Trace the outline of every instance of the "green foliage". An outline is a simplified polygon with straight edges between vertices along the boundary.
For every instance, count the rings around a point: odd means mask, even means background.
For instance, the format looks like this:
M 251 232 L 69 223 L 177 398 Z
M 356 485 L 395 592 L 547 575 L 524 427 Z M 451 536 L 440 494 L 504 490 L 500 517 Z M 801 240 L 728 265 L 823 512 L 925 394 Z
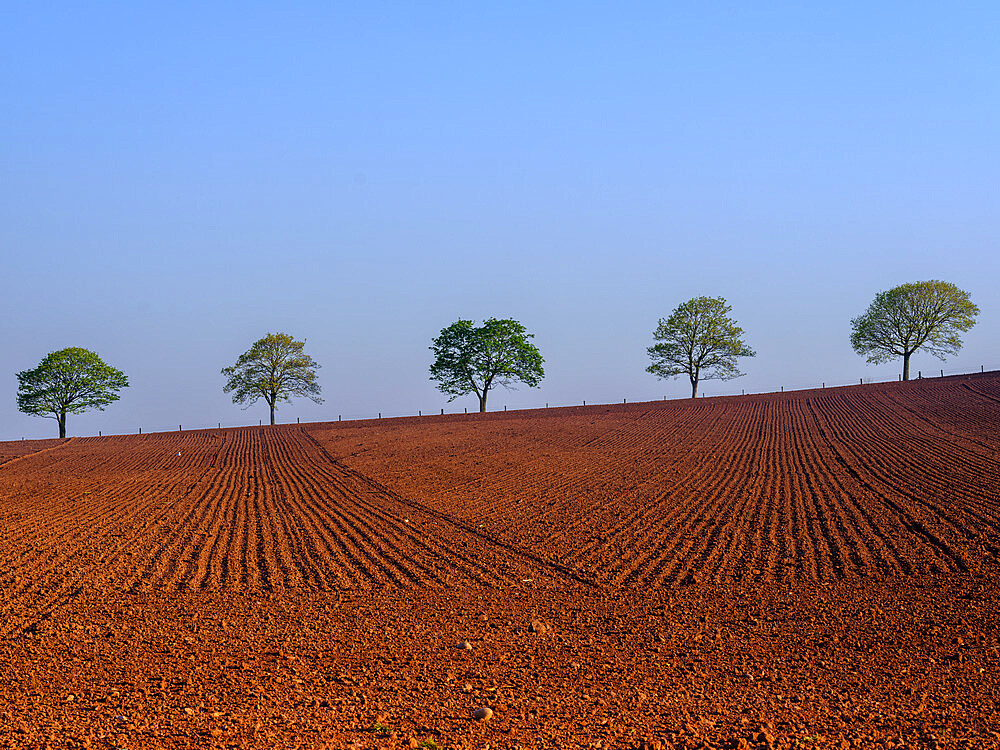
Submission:
M 78 347 L 72 347 L 48 354 L 35 369 L 17 373 L 18 385 L 17 402 L 19 410 L 27 414 L 56 419 L 59 423 L 60 437 L 65 437 L 66 414 L 81 414 L 92 408 L 103 410 L 105 406 L 119 399 L 119 391 L 129 385 L 124 373 L 108 365 L 94 352 Z
M 431 379 L 437 381 L 437 388 L 450 396 L 449 401 L 473 392 L 480 398 L 480 410 L 485 411 L 487 393 L 495 384 L 510 388 L 515 381 L 536 388 L 544 377 L 543 359 L 539 351 L 530 340 L 534 335 L 527 333 L 523 325 L 516 320 L 490 318 L 477 328 L 471 320 L 460 320 L 443 329 L 430 348 L 435 353 L 435 361 L 430 367 Z
M 969 294 L 950 282 L 936 281 L 924 281 L 904 284 L 878 294 L 865 313 L 851 320 L 851 345 L 857 353 L 866 357 L 868 362 L 878 364 L 899 356 L 904 357 L 904 378 L 908 376 L 908 359 L 914 352 L 922 350 L 942 360 L 949 354 L 956 354 L 961 349 L 962 341 L 959 334 L 967 332 L 975 324 L 979 309 L 971 300 Z
M 262 397 L 271 408 L 271 424 L 274 424 L 274 412 L 279 401 L 290 402 L 293 396 L 305 396 L 317 403 L 322 403 L 316 370 L 321 366 L 303 352 L 304 342 L 296 341 L 286 333 L 268 334 L 252 344 L 249 350 L 240 356 L 235 365 L 223 368 L 221 372 L 229 380 L 223 389 L 225 393 L 233 393 L 232 402 L 250 406 Z
M 679 305 L 666 320 L 660 319 L 653 336 L 658 342 L 647 349 L 652 362 L 646 371 L 663 378 L 687 374 L 692 385 L 692 395 L 697 396 L 697 385 L 701 380 L 720 379 L 726 380 L 742 376 L 737 366 L 737 357 L 751 357 L 756 355 L 743 340 L 743 331 L 729 315 L 731 308 L 724 298 L 702 297 L 689 300 Z

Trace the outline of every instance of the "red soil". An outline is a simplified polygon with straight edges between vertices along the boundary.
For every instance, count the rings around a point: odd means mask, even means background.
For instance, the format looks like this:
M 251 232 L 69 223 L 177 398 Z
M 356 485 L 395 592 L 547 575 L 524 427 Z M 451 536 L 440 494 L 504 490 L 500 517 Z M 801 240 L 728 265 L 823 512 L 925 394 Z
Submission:
M 21 747 L 407 747 L 410 739 L 446 746 L 630 747 L 1000 747 L 997 575 L 1000 569 L 1000 373 L 772 395 L 502 413 L 0 444 L 0 746 Z M 471 712 L 488 704 L 496 713 L 488 722 L 474 722 Z M 528 632 L 535 617 L 549 625 L 545 632 Z
M 63 439 L 56 439 L 34 440 L 28 440 L 5 442 L 0 442 L 0 465 L 8 462 L 14 459 L 37 453 L 43 450 L 55 447 L 65 442 Z

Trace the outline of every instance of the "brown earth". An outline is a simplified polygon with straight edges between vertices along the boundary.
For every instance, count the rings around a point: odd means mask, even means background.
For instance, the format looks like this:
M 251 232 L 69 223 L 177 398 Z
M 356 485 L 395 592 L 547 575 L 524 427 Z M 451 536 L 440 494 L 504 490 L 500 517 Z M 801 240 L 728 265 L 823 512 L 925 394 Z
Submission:
M 0 747 L 606 747 L 1000 747 L 1000 606 L 1000 373 L 783 394 L 531 411 L 0 444 Z M 476 722 L 472 712 L 488 705 L 493 718 Z
M 67 441 L 61 439 L 26 440 L 6 442 L 0 442 L 0 465 L 21 457 L 37 453 L 43 450 L 56 447 Z

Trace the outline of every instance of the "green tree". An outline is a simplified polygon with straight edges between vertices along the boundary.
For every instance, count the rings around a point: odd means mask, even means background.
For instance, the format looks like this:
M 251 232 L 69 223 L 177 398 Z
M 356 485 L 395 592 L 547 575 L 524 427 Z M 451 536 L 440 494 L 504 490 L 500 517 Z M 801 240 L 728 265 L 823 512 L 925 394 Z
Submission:
M 435 353 L 435 361 L 430 367 L 431 379 L 438 382 L 437 388 L 450 396 L 449 400 L 474 392 L 479 399 L 479 412 L 486 412 L 488 391 L 495 385 L 511 388 L 514 381 L 536 388 L 544 377 L 543 359 L 538 349 L 530 340 L 535 335 L 527 333 L 525 327 L 516 320 L 490 318 L 477 328 L 471 320 L 460 320 L 443 329 L 430 348 Z
M 737 358 L 756 356 L 743 340 L 743 331 L 729 315 L 731 308 L 724 298 L 702 297 L 694 298 L 679 305 L 666 320 L 661 318 L 654 334 L 657 343 L 647 349 L 652 362 L 646 371 L 663 378 L 685 374 L 689 377 L 692 389 L 692 399 L 697 397 L 698 385 L 701 380 L 716 379 L 728 380 L 744 375 L 737 367 Z
M 221 374 L 229 379 L 224 388 L 225 393 L 233 393 L 233 403 L 245 404 L 246 409 L 262 397 L 270 407 L 270 424 L 275 425 L 275 412 L 278 401 L 290 402 L 293 396 L 307 397 L 317 404 L 322 402 L 316 371 L 321 366 L 303 352 L 305 342 L 296 341 L 289 335 L 284 333 L 268 334 L 252 344 L 249 350 L 240 356 L 235 365 L 221 369 Z
M 957 354 L 963 343 L 959 334 L 967 332 L 975 324 L 979 309 L 971 300 L 969 294 L 950 282 L 932 280 L 906 284 L 878 293 L 866 312 L 852 320 L 851 344 L 857 353 L 866 357 L 868 362 L 877 364 L 901 356 L 903 361 L 902 380 L 909 380 L 909 363 L 911 355 L 921 349 L 944 361 L 947 354 Z
M 17 372 L 18 385 L 17 402 L 19 410 L 24 413 L 57 420 L 60 438 L 66 438 L 66 420 L 68 414 L 82 414 L 88 409 L 95 408 L 103 411 L 105 406 L 119 399 L 119 391 L 129 385 L 124 373 L 108 365 L 94 352 L 78 347 L 72 347 L 48 354 L 35 369 Z

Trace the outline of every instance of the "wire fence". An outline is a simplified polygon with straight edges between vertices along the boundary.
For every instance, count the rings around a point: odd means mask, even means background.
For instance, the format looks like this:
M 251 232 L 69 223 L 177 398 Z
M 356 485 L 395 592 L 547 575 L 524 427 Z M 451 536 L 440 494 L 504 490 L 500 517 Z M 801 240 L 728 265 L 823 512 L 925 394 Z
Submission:
M 761 394 L 766 393 L 787 392 L 872 384 L 896 382 L 902 381 L 902 373 L 897 373 L 895 378 L 889 378 L 874 376 L 860 377 L 856 380 L 821 381 L 817 382 L 800 382 L 786 383 L 773 390 L 762 390 L 749 392 L 742 389 L 713 392 L 709 394 L 698 394 L 709 396 L 727 396 Z M 980 365 L 979 369 L 971 370 L 964 368 L 951 368 L 911 369 L 910 380 L 917 380 L 939 378 L 948 376 L 981 374 L 1000 370 L 1000 363 L 989 365 Z
M 305 423 L 357 422 L 390 419 L 451 416 L 478 413 L 478 409 L 440 407 L 435 409 L 412 412 L 376 412 L 309 415 Z M 699 393 L 699 398 L 744 396 L 894 382 L 903 380 L 900 373 L 896 378 L 861 377 L 855 381 L 822 382 L 783 384 L 772 390 L 758 390 L 734 389 Z M 571 402 L 543 402 L 533 405 L 522 405 L 508 410 L 508 404 L 489 410 L 490 414 L 509 413 L 587 406 L 611 406 L 615 404 L 649 403 L 649 398 L 631 399 L 626 397 L 620 402 L 599 402 L 582 400 Z M 153 430 L 138 425 L 133 433 L 109 432 L 108 436 L 126 434 L 151 434 L 167 432 L 253 427 L 252 423 L 219 420 L 213 423 L 179 424 L 174 428 L 169 425 L 157 425 Z M 911 380 L 918 380 L 999 371 L 1000 364 L 987 366 L 982 364 L 978 370 L 940 368 L 929 370 L 916 370 L 916 374 L 911 374 Z M 80 437 L 104 437 L 103 429 L 89 434 L 76 433 Z M 663 401 L 677 401 L 690 400 L 689 396 L 662 397 Z M 303 423 L 301 416 L 293 420 L 275 421 L 280 425 Z M 264 420 L 259 418 L 257 426 L 264 426 Z

